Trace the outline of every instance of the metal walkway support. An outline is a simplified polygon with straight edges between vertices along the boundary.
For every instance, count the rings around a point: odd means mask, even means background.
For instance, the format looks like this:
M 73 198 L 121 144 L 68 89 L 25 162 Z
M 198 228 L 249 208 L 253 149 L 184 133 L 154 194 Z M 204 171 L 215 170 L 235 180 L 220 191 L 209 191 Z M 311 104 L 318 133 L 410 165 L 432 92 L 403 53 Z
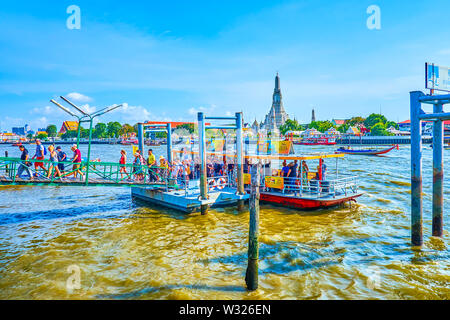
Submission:
M 236 130 L 237 170 L 237 190 L 239 195 L 244 195 L 245 193 L 244 187 L 243 168 L 243 117 L 242 112 L 236 113 L 236 117 L 205 117 L 203 113 L 199 111 L 198 116 L 199 146 L 199 150 L 201 162 L 200 175 L 200 196 L 202 200 L 207 200 L 208 198 L 207 172 L 206 171 L 206 129 L 217 129 L 228 130 L 226 129 Z M 210 125 L 206 126 L 205 120 L 218 120 L 227 121 L 231 120 L 236 123 L 234 126 L 230 125 L 220 126 L 212 126 Z M 207 205 L 202 205 L 201 212 L 204 216 L 207 213 L 208 209 Z M 238 200 L 238 209 L 241 210 L 243 209 L 244 200 Z
M 421 120 L 430 120 L 434 121 L 433 128 L 433 178 L 432 235 L 438 237 L 443 237 L 443 145 L 444 141 L 443 136 L 443 120 L 450 120 L 450 113 L 444 113 L 443 108 L 443 104 L 450 104 L 450 95 L 439 95 L 431 96 L 419 91 L 410 92 L 411 132 L 411 241 L 413 246 L 421 246 L 423 243 L 423 230 L 422 226 L 423 222 L 422 181 L 422 131 Z M 433 105 L 433 113 L 429 114 L 425 113 L 421 107 L 422 103 Z
M 172 164 L 172 130 L 171 123 L 163 124 L 152 124 L 138 123 L 138 145 L 142 156 L 144 153 L 144 137 L 146 132 L 154 132 L 152 133 L 162 132 L 167 134 L 167 158 L 169 165 Z

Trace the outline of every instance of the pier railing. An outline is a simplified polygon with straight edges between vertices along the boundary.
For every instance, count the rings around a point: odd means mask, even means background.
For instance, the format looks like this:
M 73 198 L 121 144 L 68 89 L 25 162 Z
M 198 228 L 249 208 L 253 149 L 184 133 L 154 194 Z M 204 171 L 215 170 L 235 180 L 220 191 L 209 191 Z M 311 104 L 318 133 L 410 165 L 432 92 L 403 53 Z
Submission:
M 147 165 L 127 164 L 121 164 L 109 162 L 90 161 L 89 163 L 85 161 L 80 163 L 64 162 L 55 163 L 48 160 L 22 160 L 18 158 L 0 157 L 0 184 L 49 184 L 98 185 L 153 185 L 158 184 L 165 185 L 167 182 L 168 169 L 159 167 L 148 167 Z M 61 172 L 61 176 L 56 176 L 55 167 L 63 163 L 65 171 Z M 84 178 L 89 169 L 89 178 L 86 182 Z M 42 164 L 42 167 L 36 167 L 36 164 Z M 52 170 L 50 175 L 47 173 L 50 168 Z M 17 175 L 21 173 L 20 177 Z

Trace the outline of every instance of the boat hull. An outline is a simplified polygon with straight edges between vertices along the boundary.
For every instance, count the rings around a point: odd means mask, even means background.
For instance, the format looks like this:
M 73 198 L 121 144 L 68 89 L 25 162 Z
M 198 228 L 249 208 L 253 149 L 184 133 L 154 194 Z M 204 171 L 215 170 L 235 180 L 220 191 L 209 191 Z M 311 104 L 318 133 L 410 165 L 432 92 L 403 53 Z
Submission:
M 357 193 L 349 196 L 345 196 L 337 198 L 328 198 L 312 199 L 295 197 L 287 196 L 280 194 L 261 192 L 260 197 L 260 201 L 277 205 L 281 205 L 281 206 L 299 209 L 310 210 L 333 207 L 337 206 L 350 201 L 356 201 L 355 199 L 361 196 L 363 193 Z
M 397 147 L 395 146 L 392 147 L 384 150 L 345 150 L 339 149 L 334 153 L 339 154 L 358 155 L 378 155 L 385 154 L 391 151 Z

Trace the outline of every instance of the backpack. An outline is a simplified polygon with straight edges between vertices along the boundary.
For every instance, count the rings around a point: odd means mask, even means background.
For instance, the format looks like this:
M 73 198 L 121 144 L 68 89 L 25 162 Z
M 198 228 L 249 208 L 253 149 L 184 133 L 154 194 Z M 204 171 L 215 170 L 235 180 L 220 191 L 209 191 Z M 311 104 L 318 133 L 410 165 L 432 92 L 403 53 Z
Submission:
M 42 144 L 41 146 L 43 149 L 43 154 L 44 156 L 47 155 L 47 150 Z

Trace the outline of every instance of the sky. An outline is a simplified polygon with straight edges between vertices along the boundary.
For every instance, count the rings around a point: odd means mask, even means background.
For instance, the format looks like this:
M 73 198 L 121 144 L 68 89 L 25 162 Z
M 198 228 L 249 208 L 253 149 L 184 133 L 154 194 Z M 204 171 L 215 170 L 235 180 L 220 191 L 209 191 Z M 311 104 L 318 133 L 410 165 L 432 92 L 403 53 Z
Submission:
M 424 69 L 425 61 L 450 67 L 449 17 L 450 4 L 449 0 L 421 1 L 363 0 L 343 1 L 270 1 L 260 0 L 232 1 L 145 1 L 131 0 L 124 2 L 73 0 L 68 1 L 4 1 L 0 6 L 0 130 L 5 131 L 14 126 L 30 125 L 34 130 L 54 123 L 60 128 L 62 121 L 72 119 L 48 101 L 64 95 L 90 112 L 115 104 L 125 104 L 122 108 L 100 118 L 101 122 L 116 121 L 133 124 L 145 120 L 195 121 L 198 110 L 216 116 L 230 115 L 243 110 L 245 122 L 262 121 L 271 106 L 275 74 L 279 72 L 284 105 L 288 115 L 302 123 L 310 123 L 312 107 L 318 120 L 344 119 L 381 112 L 394 122 L 409 119 L 409 91 L 425 90 Z M 367 7 L 377 5 L 380 9 L 380 29 L 369 29 Z M 72 16 L 66 9 L 73 4 L 80 8 L 80 29 L 69 29 L 66 21 Z

